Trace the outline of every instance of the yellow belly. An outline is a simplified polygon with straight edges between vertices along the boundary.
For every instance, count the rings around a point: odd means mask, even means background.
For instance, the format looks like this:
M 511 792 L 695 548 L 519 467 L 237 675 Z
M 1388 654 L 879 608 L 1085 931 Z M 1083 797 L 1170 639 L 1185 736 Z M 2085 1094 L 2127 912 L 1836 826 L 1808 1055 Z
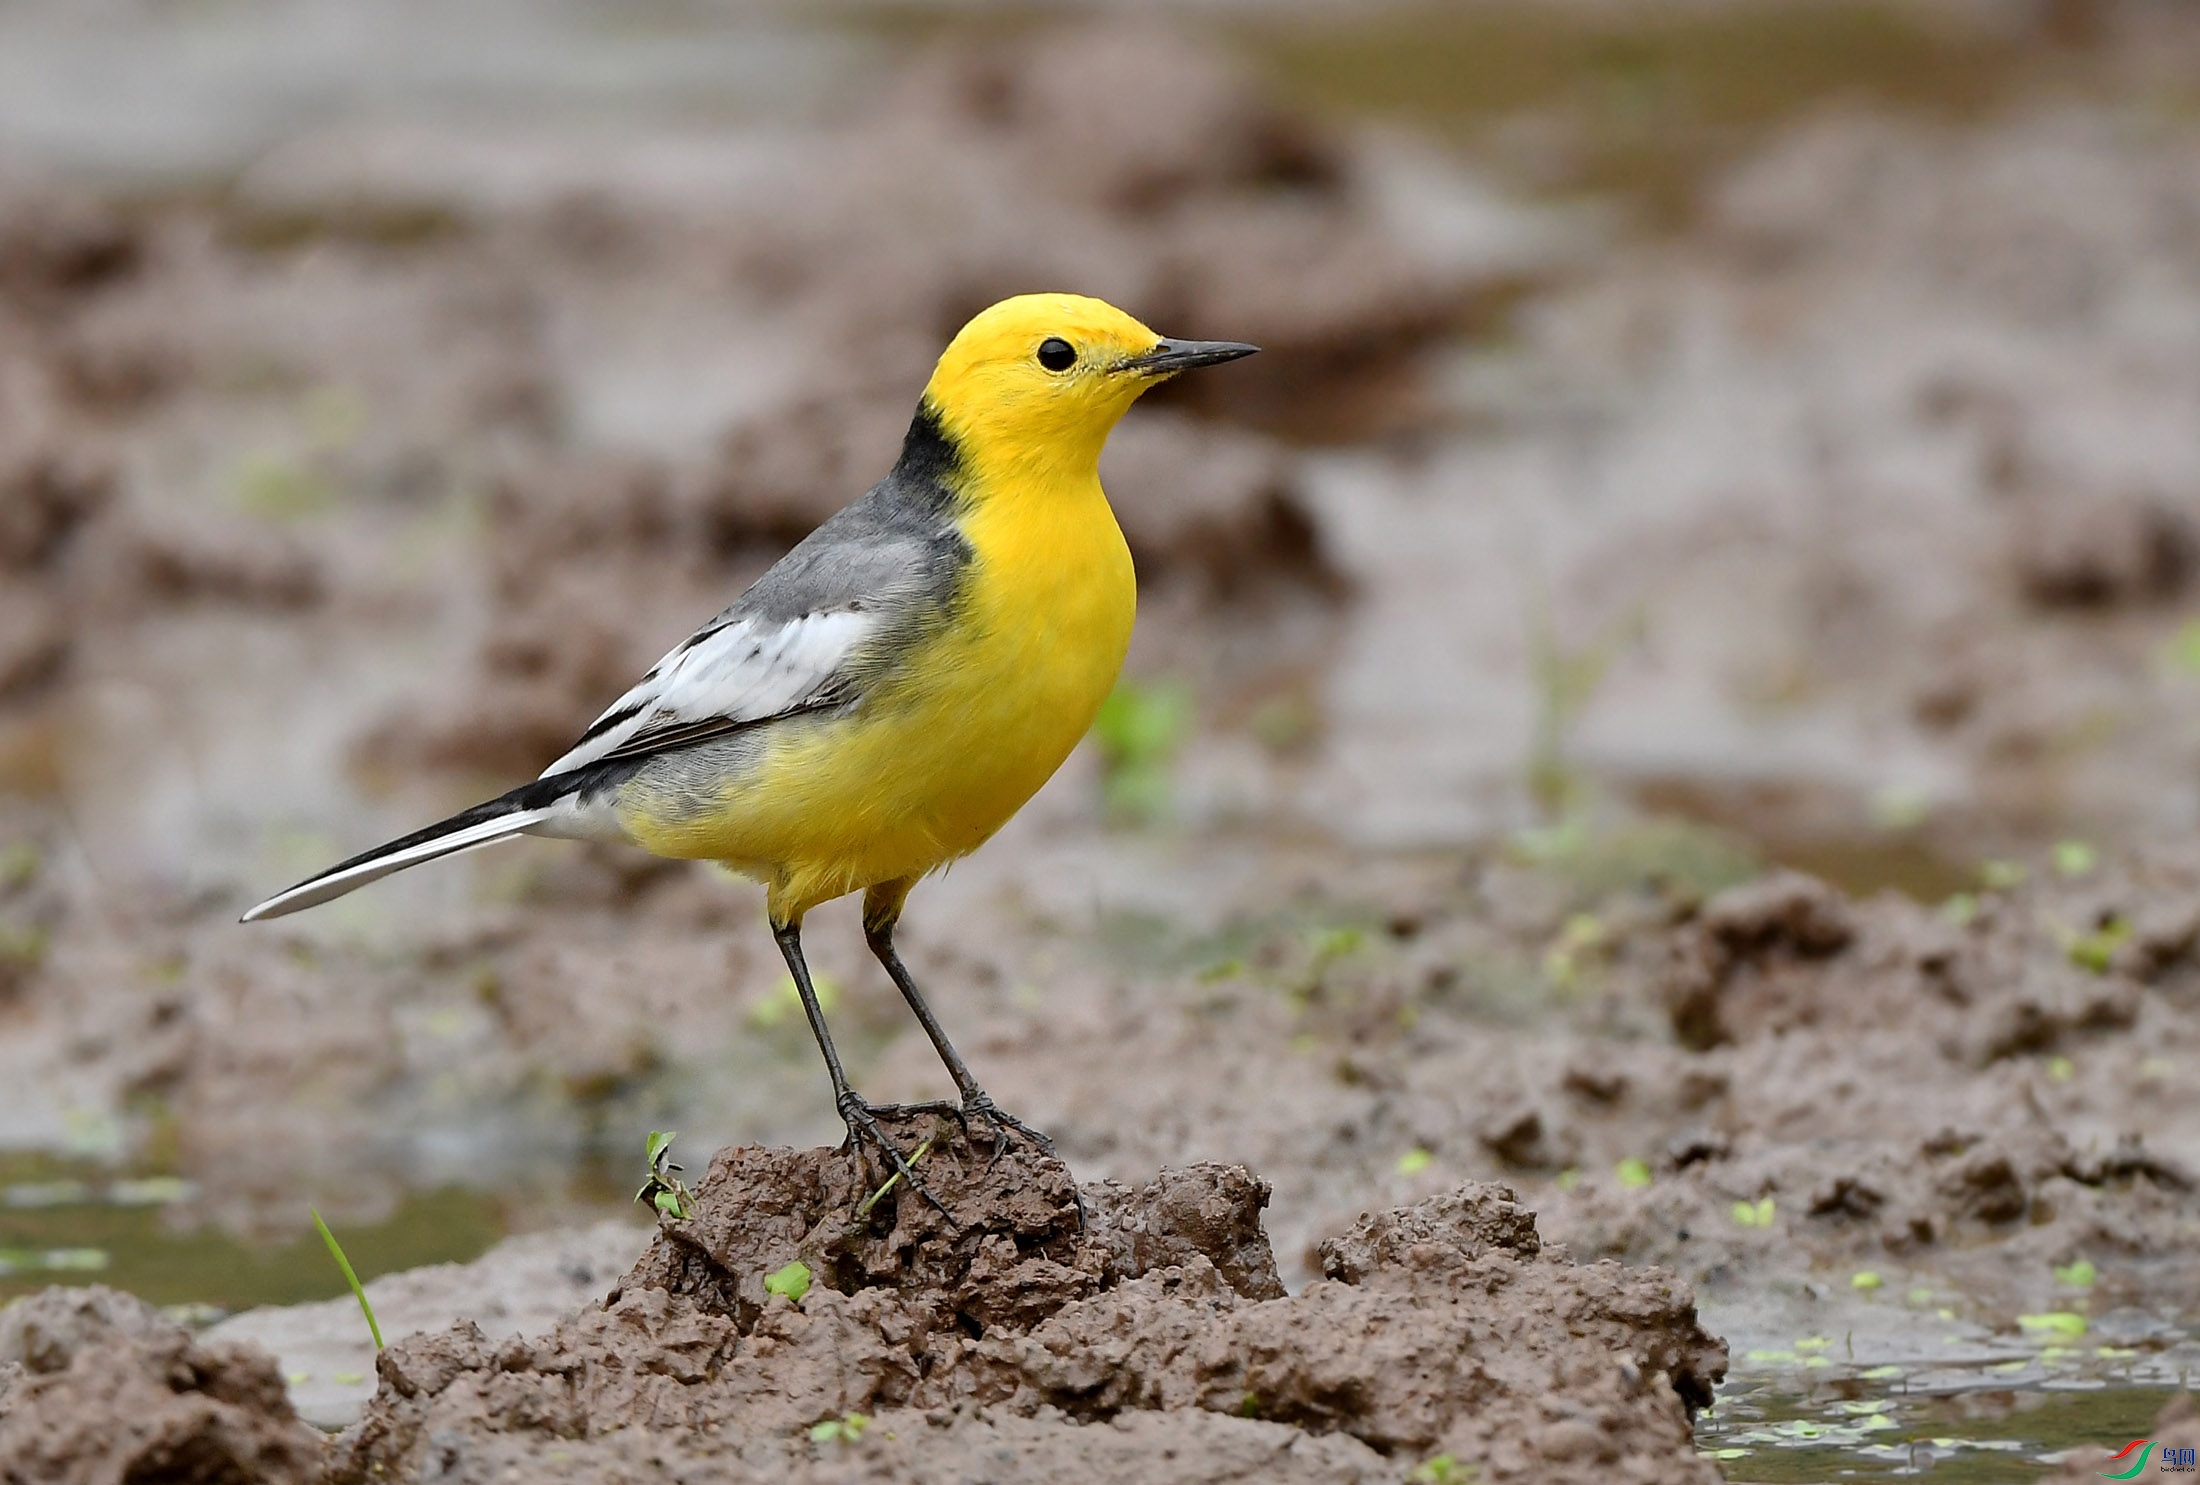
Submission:
M 659 855 L 722 860 L 769 883 L 775 917 L 796 918 L 818 903 L 871 884 L 915 878 L 968 852 L 995 833 L 1056 771 L 1088 728 L 1119 673 L 1135 615 L 1135 581 L 1128 549 L 1095 479 L 1089 489 L 983 502 L 963 523 L 975 555 L 954 617 L 848 713 L 774 723 L 755 764 L 727 777 L 716 799 L 675 801 L 640 794 L 619 806 L 620 822 L 637 843 Z

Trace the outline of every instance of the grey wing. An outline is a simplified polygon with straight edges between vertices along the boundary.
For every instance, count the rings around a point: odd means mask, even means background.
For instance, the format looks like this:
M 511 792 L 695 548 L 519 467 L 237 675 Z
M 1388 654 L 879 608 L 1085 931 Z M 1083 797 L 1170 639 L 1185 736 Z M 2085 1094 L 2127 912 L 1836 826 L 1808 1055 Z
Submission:
M 941 538 L 860 519 L 861 501 L 813 532 L 727 609 L 663 657 L 638 683 L 603 712 L 574 747 L 544 770 L 545 779 L 593 764 L 661 752 L 787 715 L 841 705 L 856 698 L 862 677 L 871 672 L 918 613 L 942 600 L 953 578 L 941 561 Z

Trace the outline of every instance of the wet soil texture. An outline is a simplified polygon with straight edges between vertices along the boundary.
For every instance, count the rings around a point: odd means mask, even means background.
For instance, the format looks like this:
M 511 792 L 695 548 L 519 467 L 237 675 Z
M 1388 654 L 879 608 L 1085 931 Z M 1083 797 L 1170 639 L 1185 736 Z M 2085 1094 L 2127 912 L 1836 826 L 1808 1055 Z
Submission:
M 732 1148 L 714 1158 L 686 1220 L 664 1218 L 655 1244 L 608 1298 L 541 1335 L 492 1343 L 472 1324 L 400 1341 L 379 1358 L 380 1388 L 362 1420 L 330 1446 L 327 1480 L 627 1480 L 638 1470 L 672 1480 L 996 1479 L 1389 1481 L 1422 1466 L 1522 1482 L 1581 1467 L 1640 1482 L 1715 1480 L 1691 1442 L 1690 1419 L 1725 1373 L 1725 1348 L 1698 1325 L 1689 1288 L 1667 1271 L 1578 1262 L 1539 1241 L 1533 1216 L 1503 1186 L 1468 1185 L 1360 1221 L 1322 1248 L 1323 1279 L 1285 1294 L 1259 1220 L 1268 1187 L 1241 1166 L 1170 1169 L 1139 1188 L 1103 1182 L 1080 1195 L 1060 1162 L 1024 1149 L 977 1146 L 925 1119 L 931 1152 L 920 1167 L 943 1212 L 902 1186 L 875 1200 L 881 1171 L 847 1153 Z M 253 1348 L 207 1352 L 123 1296 L 55 1291 L 10 1311 L 16 1370 L 0 1371 L 0 1454 L 24 1481 L 144 1478 L 164 1460 L 189 1460 L 198 1480 L 321 1480 L 320 1449 L 292 1418 L 271 1362 Z M 84 1442 L 135 1388 L 159 1401 L 96 1449 Z

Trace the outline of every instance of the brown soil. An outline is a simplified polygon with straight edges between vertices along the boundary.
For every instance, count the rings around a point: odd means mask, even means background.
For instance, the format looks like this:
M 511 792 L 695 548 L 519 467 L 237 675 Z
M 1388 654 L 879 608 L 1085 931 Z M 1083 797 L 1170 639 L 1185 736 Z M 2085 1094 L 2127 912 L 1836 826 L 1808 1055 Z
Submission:
M 0 1320 L 0 1479 L 14 1485 L 177 1479 L 212 1485 L 398 1479 L 612 1481 L 642 1466 L 673 1480 L 1051 1479 L 1072 1466 L 1081 1479 L 1383 1481 L 1440 1454 L 1493 1480 L 1536 1480 L 1555 1468 L 1594 1467 L 1630 1481 L 1714 1481 L 1689 1428 L 1727 1368 L 1725 1347 L 1699 1326 L 1688 1286 L 1662 1270 L 1578 1263 L 1538 1240 L 1534 1218 L 1504 1186 L 1468 1185 L 1361 1221 L 1322 1247 L 1323 1280 L 1286 1295 L 1259 1219 L 1269 1188 L 1240 1166 L 1169 1169 L 1139 1189 L 1105 1182 L 1079 1193 L 1060 1161 L 1019 1147 L 975 1146 L 924 1116 L 889 1125 L 935 1142 L 921 1169 L 940 1211 L 903 1186 L 874 1203 L 879 1169 L 845 1152 L 727 1148 L 714 1157 L 688 1220 L 663 1219 L 657 1241 L 610 1295 L 542 1335 L 491 1342 L 472 1322 L 400 1341 L 377 1358 L 380 1388 L 362 1420 L 328 1446 L 294 1416 L 273 1361 L 255 1347 L 202 1346 L 137 1300 L 103 1289 L 46 1291 Z M 813 1277 L 799 1295 L 772 1294 L 765 1279 L 800 1261 Z
M 904 1189 L 858 1216 L 880 1172 L 844 1153 L 733 1148 L 714 1157 L 692 1221 L 665 1220 L 655 1245 L 604 1304 L 542 1337 L 491 1344 L 471 1325 L 401 1343 L 381 1357 L 382 1388 L 363 1421 L 339 1441 L 333 1479 L 350 1483 L 432 1470 L 449 1479 L 615 1479 L 644 1460 L 672 1479 L 941 1479 L 981 1469 L 997 1480 L 1045 1480 L 1072 1460 L 1081 1478 L 1381 1480 L 1440 1453 L 1502 1480 L 1547 1478 L 1551 1468 L 1594 1466 L 1630 1480 L 1713 1480 L 1692 1446 L 1688 1417 L 1725 1372 L 1725 1348 L 1698 1327 L 1688 1287 L 1662 1271 L 1579 1264 L 1540 1245 L 1532 1216 L 1501 1186 L 1469 1186 L 1362 1221 L 1323 1248 L 1324 1280 L 1285 1295 L 1258 1219 L 1268 1188 L 1240 1166 L 1169 1170 L 1138 1190 L 1110 1183 L 1088 1190 L 1083 1220 L 1067 1169 L 1019 1147 L 1000 1152 L 944 1138 L 921 1168 L 946 1216 Z M 815 1278 L 799 1301 L 770 1295 L 764 1277 L 800 1260 Z M 861 1414 L 860 1437 L 813 1430 Z
M 941 41 L 825 123 L 690 137 L 669 126 L 577 150 L 563 133 L 420 138 L 370 118 L 302 133 L 213 187 L 118 203 L 70 181 L 0 173 L 0 1088 L 0 1143 L 147 1161 L 198 1183 L 176 1221 L 300 1233 L 310 1193 L 341 1226 L 445 1179 L 516 1189 L 599 1156 L 627 1173 L 651 1124 L 735 1148 L 710 1180 L 781 1193 L 770 1232 L 696 1223 L 612 1309 L 535 1342 L 411 1342 L 426 1389 L 387 1395 L 353 1446 L 422 1454 L 447 1416 L 477 1459 L 646 1462 L 651 1442 L 575 1422 L 573 1398 L 679 1398 L 722 1426 L 682 1437 L 706 1469 L 875 1474 L 938 1451 L 1006 1451 L 1019 1469 L 1146 1478 L 1171 1448 L 1216 1474 L 1392 1478 L 1422 1450 L 1510 1467 L 1617 1418 L 1674 1433 L 1691 1363 L 1637 1356 L 1642 1390 L 1560 1339 L 1492 1357 L 1484 1322 L 1539 1332 L 1524 1297 L 1686 1329 L 1655 1281 L 1480 1237 L 1355 1268 L 1359 1213 L 1475 1229 L 1498 1198 L 1433 1209 L 1464 1182 L 1505 1182 L 1577 1256 L 1670 1266 L 1715 1308 L 1780 1294 L 1894 1312 L 1910 1280 L 1984 1330 L 2051 1306 L 2186 1315 L 2200 1243 L 2200 1094 L 2192 1084 L 2200 866 L 2180 845 L 2200 818 L 2200 423 L 2189 17 L 2139 40 L 2170 92 L 2028 101 L 1961 125 L 1844 111 L 1775 121 L 1711 175 L 1685 234 L 1644 239 L 1499 192 L 1455 161 L 1282 106 L 1219 47 L 1140 23 Z M 1086 755 L 992 844 L 913 899 L 906 952 L 984 1082 L 1092 1175 L 1090 1236 L 1062 1231 L 1058 1181 L 1029 1164 L 970 1252 L 896 1200 L 906 1242 L 850 1237 L 801 1307 L 755 1294 L 758 1266 L 809 1241 L 860 1182 L 830 1158 L 752 1153 L 833 1138 L 837 1122 L 754 901 L 712 873 L 555 843 L 445 864 L 257 933 L 232 920 L 259 893 L 534 772 L 633 675 L 885 464 L 939 338 L 986 297 L 1046 285 L 1112 294 L 1169 332 L 1252 338 L 1269 352 L 1128 421 L 1106 468 L 1145 586 L 1133 671 L 1195 697 L 1158 826 L 1120 828 Z M 859 1085 L 881 1099 L 942 1093 L 936 1059 L 836 908 L 810 936 Z M 759 1336 L 811 1367 L 815 1331 L 851 1338 L 812 1400 L 885 1418 L 857 1443 L 809 1443 L 792 1402 L 753 1440 L 716 1407 L 759 1380 Z M 1471 1308 L 1429 1363 L 1453 1391 L 1399 1392 L 1373 1336 L 1314 1322 Z M 1222 1159 L 1274 1183 L 1262 1256 L 1248 1178 L 1214 1175 L 1217 1222 L 1102 1180 Z M 218 1418 L 261 1374 L 185 1349 L 157 1375 L 197 1378 L 143 1418 Z M 724 1364 L 687 1382 L 597 1365 L 612 1332 Z M 1759 871 L 1766 855 L 1906 885 L 1949 909 Z M 1082 1386 L 1046 1336 L 1092 1339 L 1139 1396 Z M 2025 884 L 1978 891 L 1982 855 L 2024 860 Z M 2057 1291 L 2051 1264 L 2098 1263 L 2091 1295 Z M 2064 875 L 2047 848 L 2076 833 L 2102 848 Z M 1099 95 L 1060 82 L 1101 62 L 1125 85 Z M 68 1367 L 14 1384 L 63 1405 Z M 2145 6 L 2103 6 L 2106 47 Z M 943 1148 L 939 1184 L 979 1179 Z
M 51 1289 L 0 1312 L 0 1480 L 9 1485 L 127 1485 L 171 1481 L 200 1485 L 302 1485 L 324 1478 L 324 1437 L 297 1419 L 272 1356 L 252 1346 L 202 1345 L 140 1300 L 105 1288 Z

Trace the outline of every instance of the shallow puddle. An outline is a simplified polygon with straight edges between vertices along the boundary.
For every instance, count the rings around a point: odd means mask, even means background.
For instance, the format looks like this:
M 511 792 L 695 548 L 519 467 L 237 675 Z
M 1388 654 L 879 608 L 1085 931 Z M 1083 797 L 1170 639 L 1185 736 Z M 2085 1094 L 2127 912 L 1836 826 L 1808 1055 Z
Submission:
M 260 1305 L 297 1303 L 341 1296 L 346 1284 L 310 1225 L 287 1237 L 257 1243 L 211 1224 L 178 1221 L 200 1197 L 195 1182 L 169 1174 L 142 1175 L 41 1156 L 0 1156 L 0 1304 L 50 1284 L 107 1284 L 201 1322 Z M 429 1264 L 469 1261 L 512 1232 L 543 1226 L 540 1200 L 529 1194 L 445 1186 L 410 1193 L 381 1221 L 334 1223 L 346 1253 L 362 1280 Z M 607 1184 L 590 1178 L 555 1204 L 561 1214 L 575 1207 L 592 1216 L 619 1207 Z
M 1979 1377 L 1976 1390 L 1950 1393 L 1867 1394 L 1858 1398 L 1785 1392 L 1773 1383 L 1722 1390 L 1719 1407 L 1697 1425 L 1698 1444 L 1737 1485 L 1905 1478 L 1924 1474 L 1939 1482 L 2033 1482 L 2067 1450 L 2090 1445 L 2113 1449 L 2149 1434 L 2170 1389 L 2098 1383 L 2065 1383 L 2020 1389 L 1996 1386 L 1992 1377 Z
M 2100 1447 L 2110 1452 L 2150 1433 L 2163 1406 L 2200 1368 L 2200 1345 L 2189 1329 L 2138 1309 L 2116 1308 L 2094 1315 L 2068 1310 L 2022 1317 L 2013 1334 L 1957 1318 L 1940 1293 L 1916 1306 L 1832 1304 L 1823 1332 L 1769 1342 L 1742 1315 L 1778 1313 L 1788 1302 L 1771 1297 L 1707 1305 L 1707 1322 L 1733 1335 L 1731 1376 L 1697 1426 L 1697 1446 L 1735 1482 L 1822 1482 L 1928 1476 L 1944 1482 L 2033 1482 L 2073 1448 Z

